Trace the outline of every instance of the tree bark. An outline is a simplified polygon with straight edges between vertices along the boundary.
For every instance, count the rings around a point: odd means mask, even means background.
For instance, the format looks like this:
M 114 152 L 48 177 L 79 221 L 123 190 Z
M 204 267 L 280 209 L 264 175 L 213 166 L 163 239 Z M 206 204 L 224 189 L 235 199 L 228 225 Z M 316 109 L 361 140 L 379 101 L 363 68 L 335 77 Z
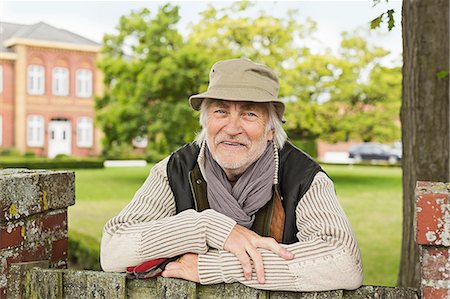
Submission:
M 403 42 L 403 77 L 401 114 L 403 153 L 403 232 L 400 267 L 398 282 L 399 286 L 419 287 L 420 281 L 420 274 L 418 256 L 418 248 L 415 242 L 414 220 L 415 210 L 415 185 L 417 180 L 450 182 L 450 112 L 449 77 L 438 79 L 437 72 L 449 70 L 449 0 L 403 0 L 402 22 Z

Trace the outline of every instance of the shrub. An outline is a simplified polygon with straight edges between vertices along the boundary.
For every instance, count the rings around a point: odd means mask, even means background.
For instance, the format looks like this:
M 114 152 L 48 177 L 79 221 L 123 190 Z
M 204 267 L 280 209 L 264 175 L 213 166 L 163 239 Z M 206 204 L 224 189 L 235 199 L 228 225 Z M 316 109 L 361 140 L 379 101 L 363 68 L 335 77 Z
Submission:
M 70 157 L 68 155 L 64 154 L 58 154 L 53 158 L 57 160 L 70 159 Z
M 312 157 L 315 158 L 317 157 L 317 145 L 315 140 L 305 140 L 295 139 L 290 141 L 297 147 L 301 149 Z
M 4 160 L 0 160 L 0 168 L 17 168 L 40 169 L 70 169 L 93 168 L 104 168 L 103 164 L 104 160 L 99 158 L 81 159 L 75 159 L 71 158 L 63 159 L 48 159 L 44 158 L 40 159 L 30 158 L 9 158 Z
M 28 158 L 35 157 L 36 157 L 36 154 L 34 152 L 28 151 L 24 153 L 23 156 L 24 157 Z
M 73 230 L 69 230 L 69 241 L 68 258 L 70 263 L 75 265 L 75 267 L 87 270 L 101 270 L 100 261 L 99 263 L 100 252 L 99 243 L 96 239 L 81 233 L 77 232 Z
M 20 156 L 20 153 L 14 148 L 0 148 L 0 156 Z

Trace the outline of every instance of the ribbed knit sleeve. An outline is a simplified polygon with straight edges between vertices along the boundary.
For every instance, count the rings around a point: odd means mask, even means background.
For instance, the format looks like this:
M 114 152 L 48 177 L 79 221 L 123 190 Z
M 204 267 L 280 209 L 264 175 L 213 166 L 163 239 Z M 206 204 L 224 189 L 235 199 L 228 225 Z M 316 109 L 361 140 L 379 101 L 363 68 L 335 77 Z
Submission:
M 201 284 L 211 284 L 223 282 L 240 282 L 249 286 L 262 289 L 294 291 L 317 291 L 335 289 L 355 289 L 361 285 L 363 278 L 360 254 L 356 239 L 349 223 L 336 197 L 332 181 L 324 173 L 318 173 L 307 193 L 301 199 L 296 209 L 297 226 L 299 231 L 297 235 L 299 242 L 288 245 L 283 245 L 295 254 L 295 258 L 288 262 L 270 251 L 263 249 L 257 249 L 262 253 L 265 271 L 266 284 L 258 284 L 255 272 L 250 280 L 244 280 L 242 267 L 236 257 L 227 251 L 212 249 L 205 253 L 199 255 L 199 275 Z
M 199 213 L 193 210 L 189 210 L 176 214 L 174 198 L 168 182 L 166 169 L 168 158 L 154 166 L 145 182 L 135 195 L 130 203 L 116 216 L 107 222 L 104 228 L 101 244 L 101 265 L 104 271 L 125 271 L 126 267 L 135 265 L 151 259 L 176 256 L 185 253 L 190 252 L 199 254 L 206 253 L 209 248 L 223 249 L 224 243 L 235 224 L 234 220 L 213 210 L 206 210 Z

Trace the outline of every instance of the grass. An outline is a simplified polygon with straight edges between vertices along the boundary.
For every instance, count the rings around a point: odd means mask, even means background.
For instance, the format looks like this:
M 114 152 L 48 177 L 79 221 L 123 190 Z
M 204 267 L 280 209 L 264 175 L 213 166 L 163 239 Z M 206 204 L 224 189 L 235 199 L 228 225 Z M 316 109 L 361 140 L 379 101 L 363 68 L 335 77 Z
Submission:
M 333 179 L 338 197 L 351 223 L 356 235 L 361 249 L 364 267 L 364 284 L 373 285 L 381 285 L 396 286 L 400 258 L 402 211 L 401 168 L 393 167 L 361 166 L 323 166 Z
M 396 167 L 362 166 L 346 166 L 324 165 L 323 167 L 334 181 L 338 197 L 349 219 L 356 234 L 362 253 L 365 277 L 364 284 L 371 285 L 382 285 L 395 286 L 396 282 L 400 256 L 401 228 L 401 169 Z M 149 172 L 150 166 L 142 168 L 113 168 L 85 170 L 76 170 L 76 205 L 69 208 L 69 229 L 91 236 L 100 241 L 102 229 L 106 221 L 115 215 L 130 201 L 134 194 L 143 183 Z

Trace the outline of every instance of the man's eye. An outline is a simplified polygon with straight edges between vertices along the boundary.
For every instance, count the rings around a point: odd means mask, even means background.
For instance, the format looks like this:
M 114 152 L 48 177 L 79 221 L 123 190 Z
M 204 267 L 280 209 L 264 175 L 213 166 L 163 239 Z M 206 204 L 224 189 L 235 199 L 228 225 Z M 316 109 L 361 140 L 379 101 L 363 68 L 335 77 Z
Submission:
M 214 113 L 219 114 L 225 114 L 226 113 L 225 110 L 221 109 L 218 109 L 214 111 Z
M 258 116 L 254 113 L 252 112 L 251 112 L 247 112 L 246 111 L 245 116 L 249 117 L 253 117 L 251 118 L 256 117 Z

